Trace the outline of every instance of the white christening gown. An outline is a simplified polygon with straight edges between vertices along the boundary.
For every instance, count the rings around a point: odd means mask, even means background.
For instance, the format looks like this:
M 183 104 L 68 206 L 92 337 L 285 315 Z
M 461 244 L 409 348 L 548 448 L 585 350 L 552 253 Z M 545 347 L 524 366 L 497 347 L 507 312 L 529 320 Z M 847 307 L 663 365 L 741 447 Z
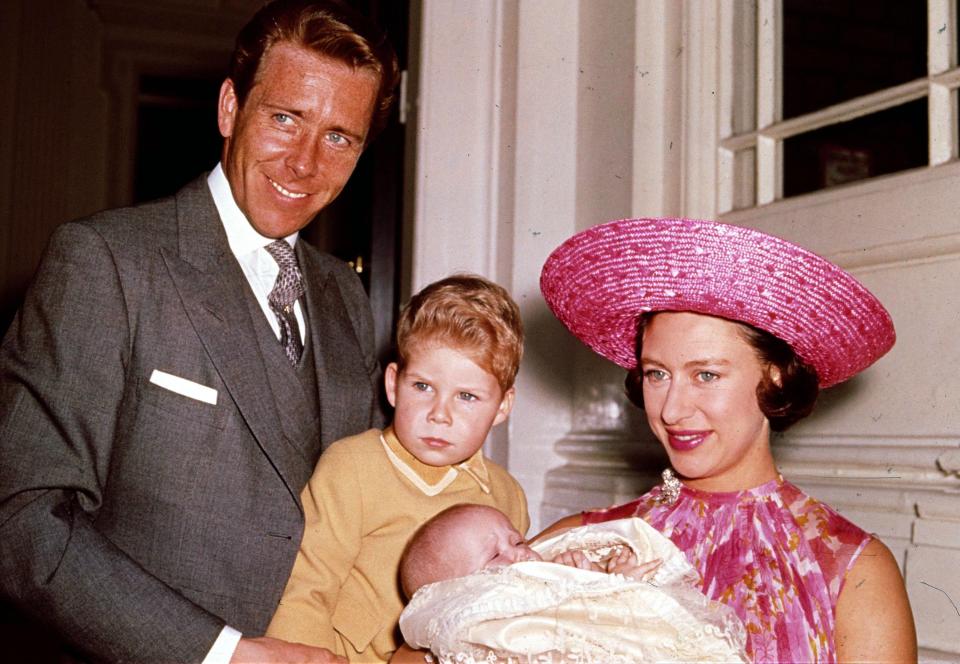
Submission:
M 746 662 L 744 627 L 733 610 L 704 596 L 696 587 L 698 575 L 674 544 L 639 518 L 631 518 L 574 528 L 533 546 L 546 560 L 566 550 L 582 550 L 591 559 L 600 560 L 622 545 L 632 548 L 640 562 L 659 558 L 663 561 L 649 581 L 632 580 L 620 575 L 584 570 L 549 562 L 522 562 L 424 586 L 414 596 L 399 618 L 404 640 L 412 647 L 430 650 L 441 664 L 509 663 L 514 664 L 622 664 L 644 662 Z

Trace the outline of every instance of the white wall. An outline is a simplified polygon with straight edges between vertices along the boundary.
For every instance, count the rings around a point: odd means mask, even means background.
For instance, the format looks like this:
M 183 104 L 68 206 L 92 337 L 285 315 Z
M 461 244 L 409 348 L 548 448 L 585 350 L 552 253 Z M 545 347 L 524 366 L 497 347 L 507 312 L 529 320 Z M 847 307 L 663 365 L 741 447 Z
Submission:
M 620 438 L 638 433 L 623 423 L 637 416 L 621 397 L 620 371 L 584 350 L 552 317 L 538 292 L 539 270 L 548 253 L 568 236 L 601 221 L 638 214 L 679 214 L 683 195 L 682 52 L 680 3 L 612 0 L 485 0 L 467 3 L 454 0 L 424 0 L 422 12 L 422 50 L 416 118 L 417 152 L 412 289 L 456 270 L 471 270 L 490 276 L 511 289 L 523 312 L 529 342 L 518 382 L 518 402 L 507 429 L 496 433 L 489 447 L 494 457 L 507 462 L 528 491 L 535 530 L 570 510 L 572 503 L 556 495 L 544 496 L 547 472 L 564 464 L 583 435 Z M 595 505 L 610 501 L 609 464 L 623 470 L 626 445 L 600 465 Z M 638 486 L 631 480 L 618 497 L 630 495 Z M 564 470 L 557 470 L 550 482 L 564 484 Z
M 413 288 L 460 268 L 480 272 L 509 287 L 520 304 L 528 334 L 527 352 L 518 382 L 518 401 L 507 428 L 493 436 L 488 448 L 526 487 L 536 529 L 573 510 L 631 499 L 655 481 L 665 461 L 637 412 L 622 398 L 622 371 L 587 352 L 551 318 L 536 287 L 540 268 L 549 252 L 572 233 L 610 218 L 657 215 L 715 216 L 722 183 L 717 146 L 730 87 L 742 85 L 728 67 L 730 2 L 658 0 L 423 0 L 423 43 L 419 98 Z M 728 220 L 778 233 L 836 260 L 859 275 L 891 308 L 900 336 L 895 352 L 850 387 L 827 392 L 821 410 L 775 446 L 783 472 L 883 538 L 898 555 L 905 570 L 925 657 L 933 662 L 936 650 L 960 656 L 955 608 L 960 595 L 960 479 L 957 475 L 960 440 L 960 345 L 954 341 L 960 303 L 956 289 L 960 251 L 955 211 L 960 205 L 960 165 L 952 163 L 935 170 L 898 176 L 731 215 Z

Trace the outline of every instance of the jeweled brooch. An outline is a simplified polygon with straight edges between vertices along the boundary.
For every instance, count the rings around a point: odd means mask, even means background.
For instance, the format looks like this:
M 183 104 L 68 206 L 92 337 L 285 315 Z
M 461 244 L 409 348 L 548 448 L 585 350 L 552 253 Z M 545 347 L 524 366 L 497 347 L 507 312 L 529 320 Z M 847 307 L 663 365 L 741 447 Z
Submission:
M 665 468 L 661 475 L 663 482 L 661 488 L 661 492 L 657 500 L 658 504 L 672 505 L 678 500 L 682 486 L 680 480 L 675 476 L 670 468 Z

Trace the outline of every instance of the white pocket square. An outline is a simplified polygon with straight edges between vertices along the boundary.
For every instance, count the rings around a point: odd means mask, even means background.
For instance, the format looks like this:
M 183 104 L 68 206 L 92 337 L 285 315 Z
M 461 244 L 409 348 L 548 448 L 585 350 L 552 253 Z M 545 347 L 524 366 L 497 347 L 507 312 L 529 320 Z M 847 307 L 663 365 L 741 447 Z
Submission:
M 186 397 L 214 405 L 217 403 L 217 390 L 192 381 L 155 369 L 150 376 L 150 382 L 171 391 Z

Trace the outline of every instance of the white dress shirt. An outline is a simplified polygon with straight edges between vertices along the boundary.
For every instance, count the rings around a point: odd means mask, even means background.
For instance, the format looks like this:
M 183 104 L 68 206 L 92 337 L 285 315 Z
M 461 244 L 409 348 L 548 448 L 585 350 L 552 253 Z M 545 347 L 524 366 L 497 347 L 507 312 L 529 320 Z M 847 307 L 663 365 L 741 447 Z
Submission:
M 279 265 L 264 248 L 275 240 L 258 234 L 237 205 L 221 165 L 219 162 L 208 177 L 207 181 L 226 234 L 230 248 L 239 263 L 248 282 L 268 322 L 279 340 L 281 336 L 279 323 L 268 302 L 268 296 L 279 273 Z M 229 664 L 242 635 L 242 633 L 226 624 L 201 664 Z M 305 338 L 305 321 L 300 302 L 296 301 L 293 306 L 302 342 Z M 293 248 L 297 240 L 298 232 L 284 238 Z
M 240 265 L 266 318 L 278 339 L 282 337 L 277 317 L 269 307 L 268 298 L 279 272 L 278 264 L 265 248 L 275 240 L 264 236 L 254 229 L 236 203 L 221 165 L 219 162 L 208 177 L 207 181 L 226 234 L 230 248 Z M 306 330 L 303 312 L 299 300 L 293 304 L 302 343 L 304 343 Z M 294 248 L 299 234 L 295 232 L 284 239 Z

